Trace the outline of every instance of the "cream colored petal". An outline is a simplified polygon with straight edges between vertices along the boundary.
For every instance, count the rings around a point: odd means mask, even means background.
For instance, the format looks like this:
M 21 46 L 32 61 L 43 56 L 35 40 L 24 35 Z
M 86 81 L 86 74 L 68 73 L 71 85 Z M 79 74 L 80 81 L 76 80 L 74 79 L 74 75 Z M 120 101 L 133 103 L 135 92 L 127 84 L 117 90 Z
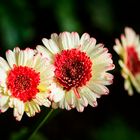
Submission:
M 72 42 L 71 46 L 74 48 L 75 48 L 79 47 L 80 43 L 80 41 L 79 34 L 76 32 L 72 32 L 71 35 L 71 44 Z
M 66 91 L 65 96 L 66 100 L 70 107 L 73 108 L 76 106 L 76 101 L 77 103 L 76 99 L 77 100 L 75 95 L 73 91 L 74 90 L 71 90 L 67 92 Z
M 115 50 L 117 54 L 123 56 L 124 50 L 124 49 L 120 43 L 121 42 L 117 39 L 115 40 L 116 44 L 117 45 L 114 45 L 113 49 Z
M 104 76 L 104 74 L 106 71 L 114 69 L 114 64 L 110 64 L 110 65 L 107 63 L 103 63 L 101 64 L 93 64 L 92 69 L 93 70 L 92 73 L 92 79 L 97 79 Z
M 80 49 L 83 51 L 84 51 L 91 57 L 92 54 L 96 52 L 94 51 L 98 49 L 97 48 L 95 45 L 96 45 L 96 39 L 95 38 L 91 38 L 87 40 L 83 43 L 83 46 L 82 44 Z
M 88 105 L 88 99 L 83 95 L 82 94 L 80 99 L 78 99 L 80 103 L 83 107 L 87 107 Z
M 17 65 L 16 56 L 15 58 L 15 53 L 13 51 L 9 50 L 7 51 L 6 52 L 6 57 L 9 64 L 12 69 L 15 63 L 16 66 Z
M 64 97 L 60 100 L 59 105 L 59 107 L 63 109 L 65 108 L 64 103 L 65 97 Z
M 19 121 L 20 121 L 22 117 L 19 113 L 18 115 L 18 112 L 17 108 L 14 108 L 13 114 L 16 120 Z
M 42 41 L 45 46 L 52 54 L 56 54 L 60 52 L 59 46 L 57 46 L 57 44 L 51 39 L 49 40 L 45 38 L 43 38 Z
M 23 115 L 24 109 L 24 105 L 23 101 L 19 101 L 21 100 L 15 98 L 14 101 L 14 107 L 17 108 L 18 114 L 19 114 Z
M 125 65 L 123 61 L 122 60 L 118 60 L 120 61 L 118 62 L 122 69 L 128 77 L 129 73 L 130 74 L 129 70 L 128 69 Z
M 13 50 L 14 53 L 17 54 L 20 52 L 20 48 L 19 47 L 15 47 Z
M 90 90 L 96 94 L 101 95 L 105 95 L 109 93 L 109 91 L 107 87 L 103 85 L 93 82 L 95 81 L 90 81 L 90 82 L 87 86 Z
M 75 47 L 73 46 L 72 45 L 71 34 L 68 32 L 64 32 L 62 33 L 61 33 L 59 37 L 60 37 L 60 40 L 62 44 L 64 50 L 70 49 Z
M 65 97 L 64 101 L 64 105 L 66 109 L 67 110 L 71 110 L 71 108 L 66 99 Z
M 80 90 L 82 91 L 80 91 L 82 95 L 83 96 L 87 99 L 88 103 L 93 107 L 96 107 L 97 105 L 97 101 L 95 100 L 101 96 L 96 95 L 93 91 L 86 87 L 82 89 Z
M 44 92 L 45 93 L 41 92 L 43 93 L 39 93 L 37 94 L 35 99 L 32 99 L 40 105 L 43 105 L 47 107 L 50 107 L 51 103 L 47 98 L 48 95 Z
M 133 91 L 130 81 L 131 80 L 125 79 L 124 84 L 125 90 L 127 90 L 129 95 L 132 96 L 133 95 Z
M 0 106 L 0 112 L 2 113 L 8 110 L 9 109 L 9 105 L 7 104 L 6 104 L 1 108 Z
M 126 27 L 125 29 L 125 33 L 128 45 L 133 45 L 136 37 L 136 34 L 132 28 Z
M 33 109 L 36 113 L 40 112 L 40 108 L 38 104 L 36 104 L 33 100 L 32 103 L 32 107 Z
M 89 52 L 89 55 L 91 59 L 94 59 L 101 56 L 102 54 L 106 53 L 107 54 L 108 53 L 108 49 L 103 47 L 105 46 L 103 44 L 99 44 L 97 45 L 94 47 L 93 46 L 93 51 Z
M 134 76 L 130 74 L 130 78 L 133 85 L 138 93 L 140 93 L 140 84 L 139 77 L 140 79 L 140 74 L 139 74 L 134 77 Z
M 6 71 L 6 72 L 10 70 L 10 68 L 6 60 L 1 57 L 0 58 L 0 68 Z
M 8 102 L 9 104 L 9 96 L 1 95 L 0 93 L 0 110 L 1 112 L 5 112 L 9 107 Z
M 53 55 L 48 49 L 43 46 L 39 45 L 38 44 L 36 48 L 37 50 L 37 51 L 41 53 L 42 56 L 50 60 L 51 61 L 53 57 Z
M 32 61 L 32 60 L 35 54 L 36 54 L 35 50 L 29 48 L 25 48 L 27 49 L 20 51 L 18 59 L 18 65 L 27 66 L 32 66 L 32 63 L 31 65 Z
M 16 99 L 13 99 L 13 106 L 14 112 L 14 116 L 16 119 L 16 120 L 20 121 L 24 113 L 24 103 L 18 99 L 14 98 Z
M 63 109 L 70 110 L 71 108 L 68 103 L 65 97 L 61 99 L 59 103 L 59 107 Z
M 51 33 L 51 38 L 55 43 L 58 47 L 59 45 L 59 38 L 58 34 L 54 33 L 52 35 Z
M 22 51 L 19 52 L 18 62 L 18 66 L 23 65 L 24 66 L 25 65 L 24 62 L 25 60 L 24 59 L 25 55 L 24 57 L 24 52 Z M 26 57 L 25 59 L 27 59 Z
M 6 83 L 7 75 L 6 71 L 0 68 L 0 84 L 1 86 Z
M 26 108 L 28 111 L 26 111 L 26 114 L 30 117 L 34 116 L 35 115 L 35 111 L 32 104 L 32 100 L 31 102 L 27 102 L 26 104 Z M 29 109 L 27 109 L 27 108 L 28 108 Z
M 81 36 L 80 43 L 82 47 L 83 45 L 85 42 L 85 41 L 90 39 L 90 35 L 87 33 L 85 33 Z
M 125 36 L 124 35 L 123 33 L 121 36 L 122 47 L 123 46 L 125 48 L 129 46 L 129 45 Z
M 64 98 L 65 92 L 63 89 L 56 84 L 54 83 L 53 82 L 49 88 L 50 91 L 49 98 L 51 101 L 58 102 L 63 98 Z
M 79 112 L 83 112 L 84 111 L 84 107 L 78 102 L 76 106 L 77 111 Z
M 113 83 L 113 78 L 114 78 L 112 74 L 108 73 L 106 73 L 100 74 L 100 72 L 98 76 L 97 74 L 95 78 L 94 74 L 91 80 L 95 81 L 93 82 L 95 83 L 103 85 L 109 85 Z
M 44 57 L 44 60 L 40 53 L 37 53 L 37 54 L 33 56 L 32 60 L 29 61 L 31 62 L 27 65 L 33 68 L 34 69 L 39 72 L 45 69 L 44 65 L 46 65 L 46 63 L 47 59 L 46 61 Z

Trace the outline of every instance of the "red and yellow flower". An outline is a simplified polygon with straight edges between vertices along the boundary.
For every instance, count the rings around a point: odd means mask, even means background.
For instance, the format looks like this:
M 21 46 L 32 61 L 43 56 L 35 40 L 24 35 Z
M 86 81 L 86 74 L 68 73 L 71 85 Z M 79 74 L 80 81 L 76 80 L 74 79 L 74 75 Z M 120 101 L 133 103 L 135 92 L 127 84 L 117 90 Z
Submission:
M 21 49 L 15 47 L 13 51 L 9 50 L 6 53 L 6 55 L 7 61 L 0 57 L 0 110 L 1 112 L 5 112 L 9 107 L 14 109 L 14 116 L 15 116 L 17 120 L 21 120 L 22 117 L 25 111 L 29 117 L 35 115 L 35 113 L 40 112 L 40 106 L 43 105 L 47 107 L 51 106 L 51 102 L 47 99 L 50 91 L 46 88 L 49 87 L 52 80 L 53 74 L 53 66 L 49 64 L 47 60 L 42 57 L 41 54 L 34 50 L 28 48 L 24 50 L 19 50 Z
M 45 46 L 37 45 L 37 49 L 45 58 L 46 56 L 49 61 L 54 67 L 54 75 L 53 82 L 50 87 L 51 92 L 49 98 L 53 103 L 53 107 L 58 107 L 69 110 L 75 107 L 78 111 L 82 112 L 87 105 L 89 104 L 94 107 L 97 106 L 97 99 L 102 95 L 106 95 L 110 92 L 106 86 L 112 84 L 113 75 L 107 72 L 108 71 L 114 69 L 114 65 L 111 56 L 106 47 L 105 49 L 103 44 L 96 44 L 96 39 L 91 37 L 87 33 L 83 34 L 81 38 L 79 37 L 78 33 L 74 32 L 71 33 L 67 32 L 63 32 L 58 35 L 53 33 L 50 40 L 45 38 L 42 40 Z

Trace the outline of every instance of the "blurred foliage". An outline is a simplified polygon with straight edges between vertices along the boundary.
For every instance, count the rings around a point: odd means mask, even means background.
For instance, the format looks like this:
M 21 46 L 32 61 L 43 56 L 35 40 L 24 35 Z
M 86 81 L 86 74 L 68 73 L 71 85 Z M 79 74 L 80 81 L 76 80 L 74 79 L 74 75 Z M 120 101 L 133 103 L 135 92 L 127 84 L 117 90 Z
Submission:
M 92 13 L 90 19 L 91 17 L 91 20 L 93 24 L 93 26 L 94 26 L 100 29 L 105 32 L 109 32 L 107 33 L 113 32 L 113 30 L 115 27 L 115 20 L 114 16 L 112 12 L 113 11 L 112 2 L 111 0 L 101 0 L 103 1 L 97 0 L 99 1 L 95 0 L 91 0 L 87 2 L 87 7 L 88 7 L 87 11 L 91 13 L 88 14 Z
M 106 121 L 102 126 L 102 127 L 95 129 L 97 130 L 91 131 L 90 138 L 88 139 L 99 140 L 136 140 L 140 139 L 140 135 L 139 131 L 138 131 L 131 127 L 120 117 L 115 116 L 112 120 Z
M 113 12 L 111 12 L 111 4 L 110 0 L 106 1 L 107 0 L 102 0 L 98 1 L 94 0 L 80 1 L 70 0 L 64 1 L 66 0 L 41 0 L 37 1 L 25 0 L 14 0 L 6 1 L 0 0 L 0 28 L 1 44 L 3 52 L 7 49 L 11 49 L 18 45 L 22 47 L 29 44 L 34 40 L 38 38 L 39 36 L 44 34 L 49 33 L 48 35 L 56 30 L 56 32 L 69 31 L 76 31 L 80 33 L 85 32 L 89 30 L 94 30 L 94 28 L 98 28 L 98 29 L 106 32 L 110 32 L 113 30 L 114 26 Z M 36 42 L 34 41 L 33 44 Z
M 10 140 L 23 140 L 26 135 L 28 135 L 28 130 L 29 132 L 28 128 L 22 128 L 21 130 L 17 132 L 13 132 L 10 137 Z M 47 140 L 47 138 L 42 134 L 41 133 L 37 133 L 32 139 L 33 140 Z
M 8 1 L 8 5 L 6 1 L 4 2 L 0 2 L 0 29 L 2 44 L 6 49 L 10 49 L 16 46 L 24 41 L 26 41 L 26 42 L 31 39 L 33 39 L 34 33 L 34 29 L 32 28 L 33 14 L 31 10 L 30 11 L 30 6 L 28 2 L 27 1 L 11 0 L 13 1 Z

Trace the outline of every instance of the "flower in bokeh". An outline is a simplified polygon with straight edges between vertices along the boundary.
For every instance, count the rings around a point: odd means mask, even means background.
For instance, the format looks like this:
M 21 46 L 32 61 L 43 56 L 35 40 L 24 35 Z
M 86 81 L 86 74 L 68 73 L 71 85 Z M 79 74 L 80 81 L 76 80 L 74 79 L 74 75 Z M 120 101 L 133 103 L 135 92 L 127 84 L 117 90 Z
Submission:
M 108 71 L 114 69 L 114 65 L 109 52 L 108 54 L 108 49 L 104 48 L 103 44 L 96 44 L 96 38 L 90 38 L 88 33 L 83 34 L 81 38 L 79 37 L 78 33 L 74 32 L 71 33 L 67 32 L 63 32 L 58 35 L 54 33 L 49 40 L 45 38 L 42 40 L 45 46 L 37 45 L 37 49 L 44 57 L 48 57 L 50 63 L 54 65 L 55 68 L 54 73 L 54 81 L 50 87 L 51 92 L 49 98 L 53 103 L 53 107 L 58 107 L 69 110 L 75 107 L 81 113 L 88 104 L 94 107 L 97 106 L 97 99 L 102 95 L 106 95 L 110 92 L 106 86 L 112 84 L 113 75 L 107 72 Z
M 133 86 L 136 90 L 136 91 L 140 93 L 140 41 L 139 37 L 134 31 L 132 28 L 126 27 L 125 30 L 125 36 L 123 33 L 121 36 L 121 42 L 117 39 L 115 40 L 116 44 L 114 47 L 114 49 L 120 57 L 119 63 L 122 69 L 122 76 L 123 76 L 125 80 L 124 85 L 125 89 L 128 90 L 128 94 L 131 95 L 133 95 Z
M 21 120 L 22 116 L 23 116 L 24 112 L 30 117 L 35 115 L 35 113 L 40 112 L 40 106 L 43 105 L 47 107 L 49 107 L 51 104 L 47 97 L 48 97 L 49 92 L 47 88 L 51 82 L 51 80 L 53 76 L 53 66 L 52 66 L 38 53 L 34 50 L 28 48 L 24 50 L 19 50 L 21 49 L 15 47 L 13 51 L 9 50 L 6 53 L 6 55 L 7 61 L 0 57 L 0 110 L 1 112 L 5 112 L 9 107 L 14 109 L 14 116 L 17 120 Z

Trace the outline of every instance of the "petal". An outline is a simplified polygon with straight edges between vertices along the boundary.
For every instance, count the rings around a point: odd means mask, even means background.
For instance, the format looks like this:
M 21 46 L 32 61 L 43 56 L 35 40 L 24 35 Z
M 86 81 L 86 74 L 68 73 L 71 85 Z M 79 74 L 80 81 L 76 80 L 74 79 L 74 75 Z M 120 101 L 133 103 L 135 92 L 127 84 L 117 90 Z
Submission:
M 47 49 L 44 47 L 40 45 L 37 45 L 36 50 L 37 48 L 37 51 L 41 53 L 42 56 L 50 60 L 54 57 L 53 56 L 51 52 Z
M 85 41 L 90 39 L 90 35 L 88 33 L 84 33 L 81 37 L 80 42 L 81 45 L 84 46 L 82 45 L 86 42 Z
M 96 39 L 95 38 L 91 38 L 87 40 L 83 43 L 83 46 L 82 44 L 80 50 L 81 48 L 81 50 L 86 52 L 90 57 L 91 54 L 95 54 L 92 52 L 94 52 L 96 48 L 95 49 L 96 45 L 95 47 L 96 43 Z
M 11 50 L 7 50 L 9 51 L 6 51 L 6 57 L 9 64 L 12 69 L 13 67 L 14 66 L 12 65 L 17 64 L 14 52 L 11 51 Z
M 128 93 L 131 97 L 133 94 L 133 92 L 131 84 L 129 79 L 125 79 L 124 84 L 125 90 L 128 90 Z
M 96 83 L 93 81 L 91 81 L 87 86 L 90 90 L 96 94 L 98 94 L 100 96 L 101 95 L 105 95 L 109 93 L 109 91 L 107 87 L 103 85 Z
M 0 68 L 0 84 L 2 87 L 4 83 L 5 85 L 6 81 L 7 75 L 6 71 Z
M 9 96 L 5 96 L 0 94 L 0 110 L 1 112 L 5 112 L 9 107 L 8 103 L 9 101 Z
M 75 95 L 73 91 L 74 90 L 71 90 L 65 93 L 66 94 L 65 97 L 67 101 L 71 108 L 74 108 L 76 104 L 77 101 L 75 100 L 77 100 Z
M 80 45 L 80 41 L 79 34 L 76 32 L 72 32 L 71 35 L 71 46 L 74 48 L 78 47 Z
M 72 45 L 71 34 L 68 32 L 64 32 L 60 34 L 60 40 L 62 43 L 63 49 L 65 50 L 70 49 L 75 47 L 73 46 Z
M 120 43 L 121 42 L 117 39 L 115 40 L 116 44 L 117 45 L 113 45 L 115 46 L 113 47 L 114 49 L 117 53 L 118 54 L 122 56 L 123 56 L 124 52 L 124 49 Z
M 35 111 L 33 106 L 34 106 L 32 102 L 31 100 L 31 102 L 27 102 L 26 105 L 26 111 L 27 109 L 26 114 L 30 117 L 31 117 L 35 115 Z
M 1 56 L 0 59 L 0 68 L 6 71 L 6 72 L 10 70 L 10 68 L 6 60 L 4 60 Z
M 87 107 L 88 105 L 88 101 L 86 97 L 85 96 L 81 96 L 81 97 L 82 98 L 78 99 L 80 103 L 83 107 Z
M 37 94 L 35 99 L 32 100 L 34 101 L 40 105 L 43 105 L 47 107 L 50 107 L 51 103 L 47 98 L 47 94 L 44 92 L 41 93 L 41 92 Z
M 24 113 L 24 103 L 18 99 L 14 98 L 13 101 L 14 117 L 16 118 L 16 120 L 20 121 Z
M 56 84 L 54 83 L 50 85 L 52 86 L 49 87 L 49 89 L 51 93 L 49 94 L 49 98 L 51 101 L 58 102 L 64 97 L 65 93 L 63 89 Z
M 32 66 L 32 62 L 31 64 L 33 58 L 36 53 L 35 50 L 28 48 L 26 48 L 26 49 L 19 52 L 18 63 L 18 65 L 27 66 Z
M 59 46 L 51 39 L 49 40 L 45 38 L 43 38 L 42 41 L 43 43 L 46 47 L 52 54 L 56 54 L 60 52 Z
M 125 29 L 125 33 L 128 45 L 133 45 L 134 42 L 136 37 L 137 37 L 136 34 L 132 28 L 126 27 Z
M 84 111 L 84 107 L 78 102 L 76 106 L 77 111 L 79 112 L 83 112 Z
M 84 88 L 80 90 L 80 91 L 82 95 L 83 96 L 87 99 L 88 103 L 93 107 L 96 107 L 97 105 L 96 97 L 97 98 L 101 97 L 97 95 L 87 87 Z

